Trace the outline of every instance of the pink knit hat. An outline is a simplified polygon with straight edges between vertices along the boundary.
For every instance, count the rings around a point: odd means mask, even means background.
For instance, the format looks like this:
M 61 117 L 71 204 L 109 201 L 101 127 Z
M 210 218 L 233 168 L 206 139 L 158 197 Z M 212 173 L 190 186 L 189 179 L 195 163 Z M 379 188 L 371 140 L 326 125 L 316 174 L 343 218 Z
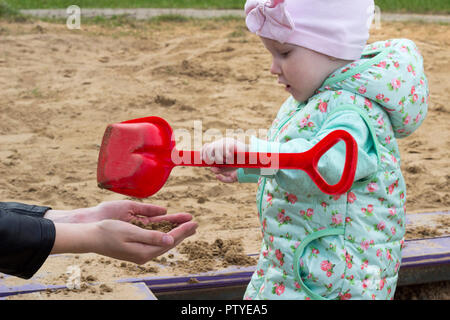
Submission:
M 245 7 L 246 23 L 250 31 L 260 36 L 284 43 L 288 43 L 301 46 L 337 58 L 351 60 L 359 59 L 369 37 L 369 30 L 374 14 L 374 0 L 247 0 Z

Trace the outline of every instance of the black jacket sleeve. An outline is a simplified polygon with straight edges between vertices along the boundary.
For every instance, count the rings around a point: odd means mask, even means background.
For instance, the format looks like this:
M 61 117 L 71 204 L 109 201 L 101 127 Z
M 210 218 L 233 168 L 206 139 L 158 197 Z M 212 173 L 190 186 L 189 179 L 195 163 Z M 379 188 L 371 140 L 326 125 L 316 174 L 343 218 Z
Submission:
M 31 278 L 39 269 L 48 257 L 53 247 L 56 234 L 55 227 L 53 221 L 42 217 L 50 207 L 45 207 L 29 205 L 12 202 L 8 203 L 4 202 L 0 204 L 0 272 L 27 279 Z
M 6 210 L 12 213 L 16 213 L 31 216 L 39 217 L 43 217 L 47 211 L 51 209 L 51 207 L 34 205 L 30 205 L 21 203 L 13 202 L 0 202 L 0 210 Z

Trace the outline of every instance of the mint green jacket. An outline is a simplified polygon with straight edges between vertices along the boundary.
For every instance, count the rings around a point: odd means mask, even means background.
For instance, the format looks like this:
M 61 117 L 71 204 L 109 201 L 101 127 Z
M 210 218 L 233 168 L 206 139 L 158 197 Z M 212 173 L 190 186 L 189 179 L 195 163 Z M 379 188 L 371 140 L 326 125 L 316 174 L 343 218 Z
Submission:
M 423 71 L 423 60 L 415 44 L 406 38 L 377 42 L 367 46 L 360 59 L 334 72 L 306 103 L 300 103 L 289 97 L 282 106 L 268 133 L 266 141 L 252 137 L 250 152 L 265 152 L 296 153 L 308 150 L 333 130 L 342 129 L 352 134 L 358 144 L 358 161 L 355 180 L 347 194 L 332 196 L 322 193 L 302 170 L 280 170 L 238 169 L 239 182 L 258 182 L 257 205 L 263 236 L 258 264 L 246 291 L 244 299 L 392 299 L 396 288 L 405 228 L 406 187 L 400 167 L 400 156 L 396 139 L 406 137 L 419 127 L 426 115 L 428 102 L 428 83 Z M 319 170 L 328 182 L 334 183 L 339 180 L 345 158 L 345 145 L 341 141 L 319 161 Z

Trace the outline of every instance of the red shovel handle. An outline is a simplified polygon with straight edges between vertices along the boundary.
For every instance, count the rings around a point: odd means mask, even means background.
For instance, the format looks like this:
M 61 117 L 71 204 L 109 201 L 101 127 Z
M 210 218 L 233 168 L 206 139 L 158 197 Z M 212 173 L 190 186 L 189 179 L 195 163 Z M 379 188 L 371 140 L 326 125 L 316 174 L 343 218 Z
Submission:
M 358 149 L 356 141 L 351 135 L 351 134 L 344 130 L 335 130 L 328 135 L 318 143 L 311 149 L 303 154 L 304 161 L 310 164 L 304 170 L 311 178 L 322 192 L 333 195 L 342 194 L 348 191 L 351 187 L 353 183 L 356 171 L 358 156 Z M 328 184 L 326 180 L 322 176 L 318 170 L 318 163 L 321 157 L 336 144 L 341 141 L 344 141 L 346 146 L 346 158 L 342 176 L 339 182 L 333 185 Z
M 355 177 L 358 155 L 358 150 L 356 141 L 346 130 L 335 130 L 326 136 L 308 151 L 301 153 L 267 153 L 245 152 L 235 152 L 233 161 L 229 163 L 207 163 L 201 159 L 201 153 L 198 151 L 188 151 L 176 150 L 176 154 L 180 156 L 179 160 L 174 165 L 190 166 L 211 167 L 261 168 L 282 169 L 299 169 L 305 171 L 322 192 L 333 195 L 346 193 L 351 187 Z M 328 184 L 318 170 L 318 164 L 322 156 L 336 144 L 341 141 L 344 141 L 346 145 L 346 156 L 344 168 L 340 181 L 333 185 Z M 193 159 L 200 159 L 198 162 Z M 183 159 L 187 161 L 180 160 Z

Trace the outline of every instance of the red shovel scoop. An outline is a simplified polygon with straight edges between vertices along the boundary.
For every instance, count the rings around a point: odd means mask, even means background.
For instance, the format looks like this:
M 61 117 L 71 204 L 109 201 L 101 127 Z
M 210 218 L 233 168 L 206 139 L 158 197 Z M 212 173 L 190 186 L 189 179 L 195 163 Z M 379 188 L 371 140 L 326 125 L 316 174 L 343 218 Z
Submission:
M 99 155 L 97 174 L 98 187 L 103 188 L 122 194 L 139 198 L 149 197 L 159 191 L 168 179 L 172 169 L 176 166 L 260 168 L 293 169 L 299 169 L 306 172 L 322 192 L 329 194 L 341 194 L 347 192 L 353 183 L 357 162 L 357 144 L 353 137 L 346 131 L 340 130 L 333 131 L 308 151 L 301 153 L 269 153 L 235 152 L 235 161 L 231 164 L 209 164 L 202 160 L 200 151 L 183 151 L 175 149 L 175 142 L 170 125 L 164 119 L 157 117 L 146 117 L 109 125 L 105 131 Z M 320 159 L 328 150 L 341 140 L 345 142 L 346 148 L 346 160 L 341 180 L 333 185 L 329 185 L 318 171 L 317 166 Z

